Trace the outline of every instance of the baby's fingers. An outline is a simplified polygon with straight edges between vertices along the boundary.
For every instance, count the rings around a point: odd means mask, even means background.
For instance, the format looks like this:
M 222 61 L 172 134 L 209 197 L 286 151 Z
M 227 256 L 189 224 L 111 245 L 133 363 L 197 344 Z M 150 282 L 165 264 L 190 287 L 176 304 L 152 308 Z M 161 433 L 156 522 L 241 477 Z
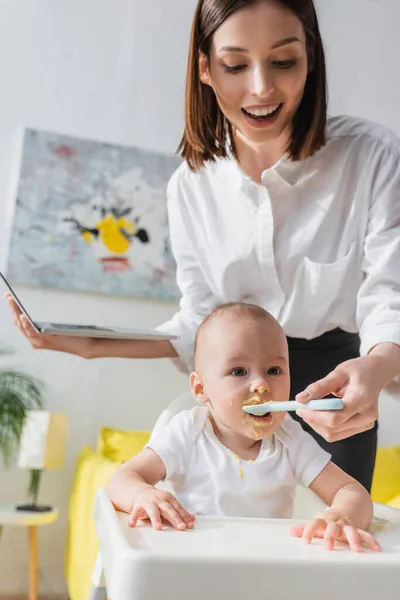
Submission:
M 175 504 L 174 507 L 178 513 L 181 518 L 185 523 L 188 528 L 192 528 L 194 525 L 195 520 L 195 516 L 191 514 L 187 511 L 184 508 L 179 502 L 176 502 L 176 506 Z
M 341 539 L 341 527 L 336 522 L 330 522 L 327 526 L 325 530 L 324 537 L 325 548 L 330 551 L 334 549 L 335 541 Z
M 365 531 L 361 530 L 359 530 L 359 535 L 363 544 L 367 547 L 374 551 L 380 552 L 382 549 L 380 545 L 376 539 L 369 533 Z
M 354 527 L 349 525 L 343 526 L 343 532 L 346 538 L 349 545 L 350 550 L 354 552 L 361 552 L 362 550 L 360 532 Z
M 302 537 L 307 544 L 311 543 L 314 537 L 323 537 L 325 532 L 326 524 L 324 520 L 319 518 L 315 518 L 309 523 L 305 526 L 304 531 Z
M 137 506 L 139 507 L 134 507 L 134 508 L 131 513 L 128 520 L 128 525 L 131 527 L 136 527 L 138 521 L 148 519 L 148 517 L 147 513 L 143 507 L 141 506 Z
M 129 527 L 136 527 L 138 521 L 143 519 L 147 517 L 146 513 L 145 513 L 141 507 L 137 508 L 135 507 L 132 511 L 129 516 L 128 523 Z
M 149 503 L 144 506 L 144 508 L 149 518 L 154 529 L 159 530 L 163 529 L 162 528 L 161 514 L 160 507 L 155 503 Z
M 301 538 L 303 534 L 305 527 L 304 523 L 303 525 L 299 525 L 291 527 L 290 532 L 290 534 L 291 536 Z
M 130 527 L 135 527 L 138 521 L 143 519 L 149 518 L 153 528 L 158 530 L 162 529 L 162 525 L 160 511 L 158 507 L 155 503 L 147 503 L 140 506 L 134 508 L 131 514 L 128 522 Z
M 168 502 L 161 502 L 159 506 L 162 516 L 174 527 L 179 530 L 184 530 L 187 526 L 185 520 L 181 517 L 179 512 L 178 512 L 177 508 Z M 177 506 L 180 505 L 176 502 Z

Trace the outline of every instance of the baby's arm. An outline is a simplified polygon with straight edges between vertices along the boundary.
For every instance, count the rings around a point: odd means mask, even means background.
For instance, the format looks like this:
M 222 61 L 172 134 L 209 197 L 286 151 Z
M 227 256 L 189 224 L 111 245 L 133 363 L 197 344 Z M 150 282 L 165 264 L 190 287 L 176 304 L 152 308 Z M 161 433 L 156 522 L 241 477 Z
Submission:
M 330 550 L 334 548 L 335 540 L 343 541 L 349 544 L 351 550 L 359 552 L 363 543 L 376 552 L 381 549 L 378 543 L 372 535 L 365 531 L 373 518 L 373 504 L 370 496 L 365 488 L 332 462 L 328 462 L 326 466 L 310 485 L 310 489 L 320 497 L 330 508 L 319 515 L 305 526 L 293 528 L 292 534 L 302 538 L 309 544 L 315 536 L 324 538 L 326 548 Z
M 166 491 L 156 489 L 154 486 L 166 477 L 166 469 L 163 462 L 156 452 L 147 447 L 143 451 L 119 467 L 110 478 L 107 488 L 110 499 L 116 509 L 130 514 L 129 526 L 135 527 L 138 520 L 149 518 L 154 528 L 162 529 L 162 516 L 175 527 L 182 530 L 193 527 L 195 518 L 184 509 L 173 495 Z

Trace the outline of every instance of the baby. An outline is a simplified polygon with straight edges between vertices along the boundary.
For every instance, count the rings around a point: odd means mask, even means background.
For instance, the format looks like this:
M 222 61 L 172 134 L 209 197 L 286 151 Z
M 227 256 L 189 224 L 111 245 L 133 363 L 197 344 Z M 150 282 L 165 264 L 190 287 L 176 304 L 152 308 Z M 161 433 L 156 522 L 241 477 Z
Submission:
M 288 401 L 290 386 L 287 342 L 281 326 L 269 313 L 257 306 L 241 303 L 219 305 L 203 322 L 197 332 L 194 352 L 195 370 L 189 378 L 192 391 L 200 406 L 177 414 L 165 428 L 152 438 L 143 451 L 120 467 L 110 478 L 108 493 L 116 509 L 130 513 L 130 526 L 135 526 L 139 520 L 149 519 L 155 529 L 162 529 L 162 518 L 181 531 L 193 527 L 196 515 L 280 518 L 291 518 L 295 488 L 298 483 L 310 488 L 330 507 L 306 525 L 291 529 L 291 534 L 302 538 L 309 544 L 314 537 L 323 537 L 326 549 L 333 549 L 336 540 L 347 542 L 352 551 L 361 551 L 362 545 L 379 552 L 380 545 L 366 530 L 372 519 L 373 507 L 370 496 L 362 486 L 330 461 L 330 456 L 287 413 L 273 413 L 256 417 L 243 412 L 243 406 L 250 403 Z M 174 494 L 153 487 L 162 480 L 170 481 Z

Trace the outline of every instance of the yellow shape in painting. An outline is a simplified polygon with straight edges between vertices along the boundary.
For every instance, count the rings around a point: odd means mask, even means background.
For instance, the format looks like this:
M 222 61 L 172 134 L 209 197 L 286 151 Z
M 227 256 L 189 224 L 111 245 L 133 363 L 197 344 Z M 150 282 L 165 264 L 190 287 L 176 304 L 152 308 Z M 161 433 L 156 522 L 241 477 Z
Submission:
M 120 232 L 122 228 L 132 235 L 134 235 L 136 231 L 134 224 L 123 218 L 115 219 L 112 215 L 108 215 L 97 224 L 97 228 L 100 233 L 102 241 L 109 251 L 115 254 L 124 254 L 129 248 L 130 244 L 130 240 L 126 238 L 127 237 Z
M 82 234 L 82 236 L 83 238 L 86 243 L 91 244 L 93 239 L 92 236 L 93 235 L 89 232 L 87 231 Z

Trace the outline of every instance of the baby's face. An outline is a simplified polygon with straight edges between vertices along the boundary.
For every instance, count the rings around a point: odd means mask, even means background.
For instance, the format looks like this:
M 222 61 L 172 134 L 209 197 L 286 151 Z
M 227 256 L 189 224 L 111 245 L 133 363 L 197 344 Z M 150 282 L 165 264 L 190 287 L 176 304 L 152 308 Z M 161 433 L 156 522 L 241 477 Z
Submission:
M 283 331 L 277 322 L 272 319 L 257 320 L 251 317 L 241 317 L 230 314 L 217 317 L 213 322 L 209 323 L 199 339 L 196 357 L 196 374 L 203 386 L 203 393 L 198 395 L 198 399 L 207 402 L 216 424 L 249 438 L 257 440 L 265 438 L 278 428 L 286 413 L 271 413 L 264 417 L 254 417 L 244 412 L 242 407 L 247 404 L 271 401 L 287 401 L 290 393 L 290 383 L 287 342 Z

